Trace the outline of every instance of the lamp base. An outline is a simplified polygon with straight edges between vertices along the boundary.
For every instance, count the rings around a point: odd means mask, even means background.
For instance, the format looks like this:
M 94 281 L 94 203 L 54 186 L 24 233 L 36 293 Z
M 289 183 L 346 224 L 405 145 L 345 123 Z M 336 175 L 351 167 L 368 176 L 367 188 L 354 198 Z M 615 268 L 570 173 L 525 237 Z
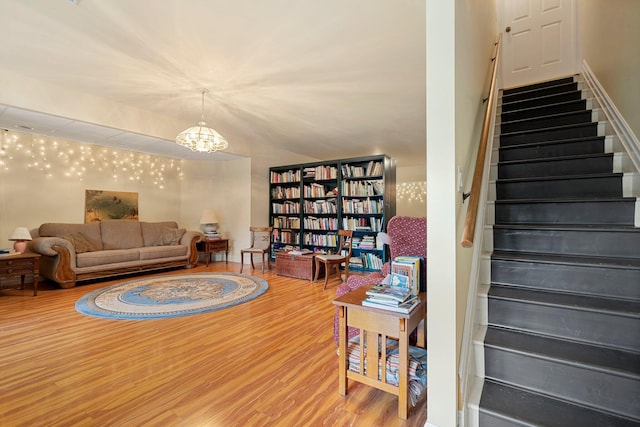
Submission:
M 13 247 L 16 253 L 24 253 L 26 250 L 27 245 L 26 241 L 15 241 Z
M 207 224 L 203 227 L 204 233 L 210 233 L 208 234 L 215 233 L 217 229 L 217 228 L 214 224 Z

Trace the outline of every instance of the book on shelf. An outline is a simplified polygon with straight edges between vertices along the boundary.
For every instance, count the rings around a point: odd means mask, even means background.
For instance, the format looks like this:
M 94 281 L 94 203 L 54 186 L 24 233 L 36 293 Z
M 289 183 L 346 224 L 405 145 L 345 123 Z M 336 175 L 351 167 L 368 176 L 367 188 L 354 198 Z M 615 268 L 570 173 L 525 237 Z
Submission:
M 406 314 L 410 313 L 420 302 L 420 297 L 412 295 L 404 301 L 400 302 L 391 303 L 392 300 L 380 298 L 373 297 L 369 297 L 363 300 L 362 303 L 363 306 L 396 312 Z

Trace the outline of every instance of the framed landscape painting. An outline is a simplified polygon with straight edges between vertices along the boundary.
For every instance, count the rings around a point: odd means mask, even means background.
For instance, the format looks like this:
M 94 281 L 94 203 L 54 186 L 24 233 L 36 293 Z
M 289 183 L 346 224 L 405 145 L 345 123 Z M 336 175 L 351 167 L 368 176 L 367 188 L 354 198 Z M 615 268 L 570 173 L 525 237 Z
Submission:
M 138 192 L 107 191 L 101 190 L 85 190 L 85 223 L 115 219 L 138 219 Z

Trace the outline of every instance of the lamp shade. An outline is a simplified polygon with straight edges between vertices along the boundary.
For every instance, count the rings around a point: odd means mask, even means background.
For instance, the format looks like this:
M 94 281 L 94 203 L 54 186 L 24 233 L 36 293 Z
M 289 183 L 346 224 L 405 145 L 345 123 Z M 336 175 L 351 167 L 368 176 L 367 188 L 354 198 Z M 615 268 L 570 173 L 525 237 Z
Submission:
M 205 209 L 202 213 L 200 221 L 200 224 L 211 224 L 218 223 L 218 220 L 215 211 L 211 209 Z
M 27 244 L 24 242 L 33 240 L 32 239 L 31 235 L 26 227 L 17 227 L 10 236 L 8 240 L 14 241 L 14 250 L 19 253 L 24 253 L 26 249 Z
M 31 241 L 32 239 L 31 235 L 26 227 L 16 227 L 8 240 L 13 241 Z

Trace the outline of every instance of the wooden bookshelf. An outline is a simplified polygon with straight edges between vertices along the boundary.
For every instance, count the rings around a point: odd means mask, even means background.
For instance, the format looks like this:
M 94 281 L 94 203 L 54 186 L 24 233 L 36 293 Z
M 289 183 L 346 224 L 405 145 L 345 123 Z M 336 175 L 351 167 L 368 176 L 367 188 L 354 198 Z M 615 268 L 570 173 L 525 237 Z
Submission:
M 269 223 L 273 227 L 272 246 L 272 259 L 276 259 L 276 253 L 291 247 L 323 252 L 336 251 L 338 242 L 337 233 L 339 229 L 354 230 L 354 245 L 350 270 L 363 271 L 379 270 L 388 256 L 377 240 L 377 232 L 386 230 L 386 223 L 395 213 L 395 161 L 385 155 L 371 156 L 274 167 L 270 168 L 270 198 Z

